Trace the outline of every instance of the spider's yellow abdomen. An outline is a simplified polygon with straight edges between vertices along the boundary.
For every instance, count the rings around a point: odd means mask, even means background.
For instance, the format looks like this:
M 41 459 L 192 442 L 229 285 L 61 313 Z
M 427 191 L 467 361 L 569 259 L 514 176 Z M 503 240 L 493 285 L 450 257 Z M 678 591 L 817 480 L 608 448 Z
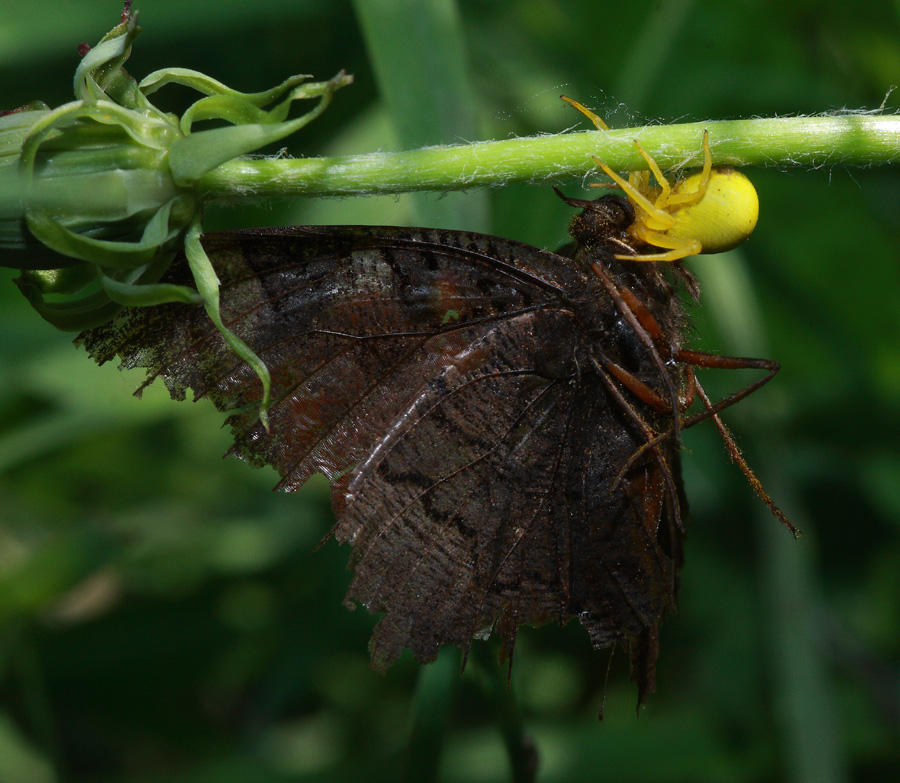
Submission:
M 755 228 L 759 212 L 759 202 L 757 192 L 748 178 L 742 172 L 729 168 L 712 169 L 703 197 L 697 202 L 671 211 L 674 225 L 666 232 L 669 236 L 698 241 L 702 248 L 701 253 L 706 254 L 723 252 L 732 249 L 746 240 Z M 699 171 L 676 184 L 672 191 L 681 194 L 688 194 L 699 190 L 703 174 Z

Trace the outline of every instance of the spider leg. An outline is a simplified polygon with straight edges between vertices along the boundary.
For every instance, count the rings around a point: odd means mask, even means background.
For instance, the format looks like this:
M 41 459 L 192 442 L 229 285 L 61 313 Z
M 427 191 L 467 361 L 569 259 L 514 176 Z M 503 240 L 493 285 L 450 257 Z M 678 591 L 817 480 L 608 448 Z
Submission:
M 704 162 L 697 189 L 686 192 L 679 192 L 680 183 L 674 189 L 664 206 L 670 207 L 677 206 L 692 206 L 702 200 L 705 195 L 712 173 L 712 162 L 708 131 L 704 130 L 703 142 Z
M 657 207 L 654 203 L 649 200 L 643 192 L 631 182 L 623 178 L 615 172 L 606 164 L 595 156 L 592 156 L 596 164 L 600 166 L 604 173 L 613 180 L 622 191 L 626 193 L 629 199 L 643 211 L 656 229 L 664 231 L 672 227 L 675 223 L 674 218 L 666 211 Z
M 599 130 L 609 130 L 609 126 L 596 114 L 579 102 L 564 95 L 559 97 L 571 105 L 589 119 L 595 126 Z
M 654 205 L 657 209 L 664 209 L 669 203 L 669 199 L 672 188 L 668 180 L 665 176 L 653 157 L 647 153 L 637 140 L 634 140 L 635 146 L 648 165 L 654 176 L 660 188 L 660 194 L 656 199 Z
M 639 227 L 632 231 L 636 238 L 655 247 L 668 248 L 668 250 L 657 253 L 637 254 L 633 255 L 617 254 L 616 259 L 634 261 L 673 262 L 689 256 L 699 254 L 703 248 L 699 240 L 673 236 Z

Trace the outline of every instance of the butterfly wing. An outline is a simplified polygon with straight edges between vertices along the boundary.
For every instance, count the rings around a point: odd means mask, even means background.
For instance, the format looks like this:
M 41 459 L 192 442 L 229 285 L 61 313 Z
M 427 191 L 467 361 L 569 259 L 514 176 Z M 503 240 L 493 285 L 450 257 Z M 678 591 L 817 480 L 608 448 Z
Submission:
M 315 471 L 331 477 L 336 539 L 352 544 L 353 579 L 347 597 L 385 615 L 372 637 L 373 665 L 384 668 L 408 646 L 421 661 L 432 660 L 445 642 L 465 646 L 496 628 L 511 649 L 518 626 L 579 618 L 598 648 L 623 638 L 644 649 L 673 596 L 677 561 L 672 503 L 652 453 L 619 475 L 644 439 L 607 391 L 589 358 L 597 302 L 607 297 L 593 276 L 571 260 L 514 242 L 463 232 L 353 227 L 302 227 L 207 235 L 203 242 L 220 275 L 223 319 L 262 358 L 272 373 L 273 397 L 268 434 L 256 416 L 261 387 L 253 371 L 231 353 L 200 307 L 177 304 L 127 310 L 109 325 L 85 333 L 81 339 L 98 362 L 120 356 L 125 367 L 147 367 L 148 381 L 161 376 L 177 399 L 189 389 L 229 412 L 237 456 L 278 469 L 282 489 L 295 490 Z M 169 272 L 174 283 L 190 281 L 184 263 Z

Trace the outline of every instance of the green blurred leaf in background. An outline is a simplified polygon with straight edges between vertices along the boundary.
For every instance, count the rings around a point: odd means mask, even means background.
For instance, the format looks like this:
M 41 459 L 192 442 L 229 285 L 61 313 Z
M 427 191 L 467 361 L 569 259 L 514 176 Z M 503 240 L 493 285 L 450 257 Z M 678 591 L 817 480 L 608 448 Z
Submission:
M 407 738 L 421 736 L 415 700 L 430 693 L 409 659 L 381 677 L 367 671 L 366 641 L 376 618 L 343 611 L 346 553 L 333 544 L 311 551 L 330 526 L 327 486 L 315 480 L 296 496 L 273 494 L 274 474 L 220 458 L 230 444 L 210 406 L 171 403 L 163 387 L 130 397 L 141 379 L 93 364 L 39 319 L 0 269 L 0 683 L 0 782 L 396 780 L 408 761 Z M 784 367 L 774 382 L 727 416 L 753 465 L 807 536 L 797 544 L 766 514 L 727 458 L 712 426 L 687 432 L 686 481 L 692 508 L 679 613 L 663 627 L 658 692 L 637 721 L 623 656 L 613 661 L 603 725 L 595 722 L 607 668 L 578 627 L 548 627 L 522 635 L 512 679 L 526 729 L 537 744 L 543 781 L 895 781 L 900 771 L 900 239 L 900 175 L 895 168 L 750 169 L 761 198 L 760 227 L 741 251 L 689 262 L 706 286 L 696 317 L 697 348 L 772 357 Z M 401 2 L 148 1 L 139 8 L 144 31 L 128 69 L 142 75 L 167 66 L 194 68 L 248 93 L 279 82 L 289 73 L 354 73 L 356 81 L 288 154 L 332 155 L 562 131 L 581 122 L 557 97 L 571 94 L 616 126 L 876 108 L 900 77 L 900 6 L 890 2 L 718 2 L 703 0 L 439 2 L 428 16 Z M 208 211 L 206 228 L 307 223 L 425 224 L 488 232 L 552 249 L 565 242 L 570 210 L 546 187 L 516 186 L 462 194 L 295 201 Z M 116 21 L 119 7 L 87 0 L 4 1 L 0 9 L 0 107 L 68 101 L 79 41 L 94 41 Z M 510 772 L 493 701 L 480 684 L 485 666 L 474 660 L 445 703 L 436 768 L 441 781 L 509 780 Z M 719 396 L 728 392 L 710 372 L 704 384 Z M 560 182 L 575 196 L 580 182 Z

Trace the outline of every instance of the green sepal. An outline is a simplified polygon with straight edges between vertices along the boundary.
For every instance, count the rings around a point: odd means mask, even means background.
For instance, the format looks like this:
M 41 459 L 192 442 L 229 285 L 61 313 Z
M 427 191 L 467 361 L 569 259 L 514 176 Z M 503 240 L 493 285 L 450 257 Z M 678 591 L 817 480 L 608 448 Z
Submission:
M 230 349 L 250 366 L 263 384 L 259 416 L 267 430 L 272 381 L 264 362 L 221 321 L 218 277 L 200 243 L 200 213 L 204 198 L 202 177 L 224 163 L 280 141 L 304 127 L 326 109 L 335 90 L 353 81 L 343 71 L 327 82 L 307 82 L 308 76 L 296 75 L 264 92 L 242 93 L 194 70 L 172 68 L 154 72 L 138 84 L 123 68 L 140 29 L 128 3 L 121 21 L 92 49 L 85 50 L 74 79 L 75 101 L 49 111 L 43 104 L 0 119 L 0 250 L 16 255 L 24 271 L 16 283 L 40 315 L 60 329 L 79 331 L 108 322 L 121 308 L 177 302 L 202 305 Z M 182 84 L 202 94 L 180 118 L 156 107 L 147 97 L 167 84 Z M 196 287 L 160 283 L 182 240 Z M 312 109 L 296 119 L 287 119 L 296 100 L 316 100 Z M 229 126 L 194 132 L 195 123 L 207 120 L 225 121 Z M 46 301 L 50 296 L 69 296 L 69 301 Z
M 104 99 L 108 97 L 129 108 L 141 108 L 147 103 L 138 90 L 135 82 L 123 69 L 124 62 L 130 57 L 133 42 L 142 29 L 137 24 L 137 12 L 126 16 L 121 23 L 108 32 L 95 47 L 85 53 L 76 70 L 74 81 L 74 92 L 77 99 L 89 102 Z
M 202 231 L 199 220 L 195 220 L 185 234 L 185 253 L 196 284 L 208 316 L 233 352 L 240 358 L 247 362 L 260 379 L 263 389 L 263 397 L 260 405 L 259 414 L 260 420 L 268 433 L 269 425 L 267 412 L 271 401 L 271 376 L 265 364 L 247 344 L 224 325 L 221 317 L 219 293 L 220 281 L 200 241 Z
M 229 96 L 242 99 L 258 107 L 264 106 L 279 98 L 287 92 L 304 83 L 311 76 L 307 75 L 293 75 L 280 84 L 266 91 L 254 93 L 244 93 L 236 90 L 203 73 L 189 69 L 179 68 L 167 68 L 153 72 L 140 81 L 139 88 L 145 96 L 152 94 L 168 84 L 175 84 L 188 87 L 208 96 Z M 306 97 L 315 97 L 314 94 Z
M 71 230 L 60 223 L 55 217 L 40 209 L 30 210 L 26 215 L 27 224 L 31 232 L 47 246 L 60 253 L 105 267 L 122 268 L 133 268 L 149 262 L 168 241 L 173 239 L 181 232 L 181 227 L 170 228 L 169 218 L 177 199 L 173 199 L 158 210 L 146 224 L 140 240 L 136 242 L 97 239 Z
M 28 282 L 43 295 L 50 294 L 74 294 L 79 292 L 96 279 L 96 271 L 93 265 L 84 263 L 63 268 L 40 270 L 29 270 L 27 274 Z
M 104 291 L 98 291 L 80 298 L 63 302 L 46 302 L 34 280 L 32 271 L 24 271 L 20 277 L 13 280 L 34 309 L 49 323 L 61 331 L 78 332 L 107 323 L 122 309 L 121 305 L 114 303 Z
M 151 283 L 135 284 L 120 282 L 102 273 L 100 277 L 101 286 L 111 300 L 124 306 L 151 306 L 176 302 L 191 304 L 203 304 L 204 300 L 198 292 L 186 286 L 161 283 Z
M 181 121 L 181 128 L 185 135 L 191 132 L 192 123 L 206 119 L 221 119 L 236 125 L 253 123 L 270 124 L 284 121 L 287 117 L 291 104 L 296 101 L 320 97 L 350 83 L 351 78 L 342 72 L 329 81 L 304 84 L 305 76 L 293 76 L 277 87 L 263 93 L 247 94 L 239 93 L 222 85 L 223 91 L 210 94 L 209 97 L 199 100 L 186 110 Z M 290 88 L 288 96 L 272 109 L 263 110 L 264 106 L 281 97 Z
M 192 185 L 205 174 L 228 161 L 255 151 L 264 146 L 281 140 L 294 133 L 319 116 L 328 106 L 334 91 L 348 82 L 349 78 L 341 72 L 330 81 L 298 88 L 281 104 L 268 112 L 263 112 L 243 98 L 216 96 L 198 101 L 200 119 L 214 118 L 239 121 L 250 115 L 256 122 L 192 133 L 175 140 L 169 149 L 169 166 L 175 183 L 182 186 Z M 320 96 L 317 106 L 300 117 L 290 121 L 282 121 L 294 99 L 310 97 L 311 92 Z M 189 118 L 190 108 L 185 116 Z

